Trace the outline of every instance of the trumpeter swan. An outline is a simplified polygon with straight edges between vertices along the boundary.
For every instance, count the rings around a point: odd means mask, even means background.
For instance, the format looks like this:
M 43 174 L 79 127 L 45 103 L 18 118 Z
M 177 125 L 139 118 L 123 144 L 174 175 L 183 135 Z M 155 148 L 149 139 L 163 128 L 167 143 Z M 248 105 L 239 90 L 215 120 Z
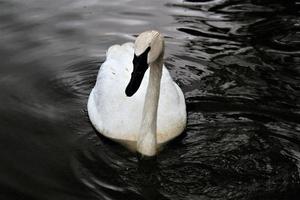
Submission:
M 132 150 L 136 151 L 145 156 L 154 156 L 162 145 L 182 133 L 186 125 L 186 109 L 185 100 L 182 92 L 178 85 L 173 81 L 167 69 L 163 64 L 164 48 L 164 42 L 163 37 L 158 31 L 147 31 L 140 34 L 134 43 L 126 43 L 122 45 L 115 45 L 110 47 L 107 52 L 105 61 L 100 68 L 96 83 L 90 94 L 88 102 L 88 111 L 89 117 L 93 125 L 101 134 L 126 146 Z

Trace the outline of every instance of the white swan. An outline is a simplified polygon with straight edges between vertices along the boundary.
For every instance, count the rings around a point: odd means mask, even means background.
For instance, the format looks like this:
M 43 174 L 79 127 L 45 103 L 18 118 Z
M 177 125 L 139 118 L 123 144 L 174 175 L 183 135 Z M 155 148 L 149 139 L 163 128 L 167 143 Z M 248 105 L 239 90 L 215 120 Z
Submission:
M 126 146 L 132 150 L 136 151 L 145 156 L 154 156 L 161 145 L 181 134 L 186 125 L 186 109 L 185 100 L 182 91 L 172 79 L 167 69 L 163 64 L 164 46 L 163 36 L 158 31 L 147 31 L 140 34 L 134 43 L 126 43 L 121 46 L 117 45 L 112 46 L 108 49 L 106 61 L 101 65 L 98 75 L 96 83 L 90 94 L 88 102 L 88 111 L 89 117 L 93 125 L 101 134 Z

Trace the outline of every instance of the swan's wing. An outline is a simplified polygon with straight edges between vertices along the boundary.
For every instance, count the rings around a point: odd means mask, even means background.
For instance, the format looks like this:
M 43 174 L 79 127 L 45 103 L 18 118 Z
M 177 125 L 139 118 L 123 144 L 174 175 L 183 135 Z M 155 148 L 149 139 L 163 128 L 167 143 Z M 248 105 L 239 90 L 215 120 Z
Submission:
M 143 104 L 142 100 L 144 99 L 145 83 L 142 83 L 137 93 L 132 97 L 126 97 L 125 90 L 130 78 L 133 66 L 132 67 L 132 62 L 134 51 L 132 42 L 121 45 L 115 45 L 110 47 L 107 52 L 107 58 L 100 68 L 97 78 L 96 84 L 91 93 L 89 98 L 88 109 L 90 118 L 93 124 L 99 132 L 108 137 L 117 139 L 128 140 L 136 140 L 136 135 L 139 128 Z
M 173 81 L 168 70 L 164 66 L 163 73 L 161 83 L 160 93 L 160 97 L 158 109 L 158 117 L 157 124 L 158 136 L 157 134 L 158 143 L 164 143 L 174 138 L 180 134 L 184 129 L 186 125 L 186 106 L 184 96 L 182 91 L 178 85 Z

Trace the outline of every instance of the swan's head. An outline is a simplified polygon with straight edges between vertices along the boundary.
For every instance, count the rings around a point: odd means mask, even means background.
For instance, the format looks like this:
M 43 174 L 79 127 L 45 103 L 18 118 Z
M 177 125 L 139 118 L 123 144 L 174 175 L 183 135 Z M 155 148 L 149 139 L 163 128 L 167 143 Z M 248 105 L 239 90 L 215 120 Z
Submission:
M 162 66 L 162 60 L 164 52 L 164 43 L 163 36 L 157 31 L 151 30 L 153 31 L 147 31 L 140 34 L 137 38 L 135 42 L 134 50 L 133 67 L 133 72 L 132 72 L 130 81 L 127 87 L 125 92 L 127 96 L 131 96 L 136 93 L 142 81 L 144 75 L 149 66 L 163 67 Z M 158 65 L 152 65 L 152 64 L 157 62 Z
M 140 34 L 135 41 L 134 52 L 136 59 L 138 59 L 141 55 L 145 54 L 147 55 L 146 59 L 148 65 L 158 60 L 160 56 L 163 56 L 164 50 L 164 42 L 162 34 L 161 34 L 157 31 L 151 30 L 153 31 L 147 31 Z

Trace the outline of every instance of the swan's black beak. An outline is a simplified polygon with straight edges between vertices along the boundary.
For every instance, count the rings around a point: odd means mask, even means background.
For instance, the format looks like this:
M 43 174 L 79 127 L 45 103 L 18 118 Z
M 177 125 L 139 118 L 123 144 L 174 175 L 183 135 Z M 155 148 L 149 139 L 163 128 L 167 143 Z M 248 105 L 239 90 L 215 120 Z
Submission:
M 150 52 L 150 47 L 148 47 L 141 55 L 137 56 L 134 53 L 133 66 L 133 71 L 131 75 L 131 78 L 127 86 L 125 91 L 126 95 L 130 97 L 136 93 L 136 92 L 139 88 L 143 79 L 145 73 L 149 66 L 147 62 L 148 54 L 149 50 Z

